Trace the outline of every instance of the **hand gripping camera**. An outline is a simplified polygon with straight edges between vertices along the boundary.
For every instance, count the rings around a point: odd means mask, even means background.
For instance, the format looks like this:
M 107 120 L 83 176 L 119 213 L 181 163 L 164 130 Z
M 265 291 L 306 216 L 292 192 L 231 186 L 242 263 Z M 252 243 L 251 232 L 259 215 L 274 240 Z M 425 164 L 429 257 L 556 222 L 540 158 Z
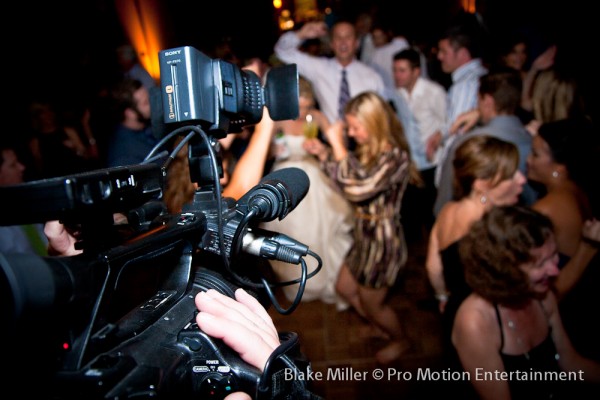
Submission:
M 299 169 L 280 170 L 268 175 L 237 202 L 221 196 L 217 138 L 235 127 L 258 122 L 266 105 L 274 119 L 297 118 L 297 73 L 294 65 L 274 68 L 264 89 L 256 75 L 220 60 L 212 60 L 191 47 L 184 47 L 160 52 L 162 109 L 165 126 L 174 127 L 155 148 L 156 152 L 176 135 L 185 134 L 189 146 L 190 176 L 199 185 L 193 199 L 179 215 L 168 214 L 162 201 L 166 163 L 162 166 L 150 163 L 112 168 L 0 188 L 0 195 L 7 210 L 0 218 L 0 225 L 29 224 L 57 219 L 80 230 L 77 246 L 84 252 L 76 256 L 41 257 L 27 254 L 0 254 L 0 289 L 3 321 L 4 360 L 9 370 L 1 387 L 40 398 L 65 399 L 223 398 L 231 392 L 243 391 L 258 399 L 312 398 L 305 381 L 285 379 L 287 369 L 299 371 L 292 376 L 310 376 L 310 365 L 301 352 L 296 333 L 280 332 L 281 346 L 276 349 L 262 371 L 246 363 L 221 341 L 208 336 L 195 324 L 195 294 L 212 288 L 233 298 L 236 288 L 243 287 L 266 305 L 269 300 L 281 313 L 291 313 L 301 298 L 305 280 L 319 271 L 306 274 L 305 255 L 321 259 L 304 245 L 287 236 L 256 228 L 256 222 L 284 218 L 302 199 L 309 188 L 308 176 Z M 299 267 L 299 278 L 289 282 L 269 282 L 268 259 L 278 259 Z M 273 289 L 279 285 L 300 283 L 297 300 L 285 310 L 275 300 Z M 127 215 L 127 225 L 114 224 L 115 213 Z

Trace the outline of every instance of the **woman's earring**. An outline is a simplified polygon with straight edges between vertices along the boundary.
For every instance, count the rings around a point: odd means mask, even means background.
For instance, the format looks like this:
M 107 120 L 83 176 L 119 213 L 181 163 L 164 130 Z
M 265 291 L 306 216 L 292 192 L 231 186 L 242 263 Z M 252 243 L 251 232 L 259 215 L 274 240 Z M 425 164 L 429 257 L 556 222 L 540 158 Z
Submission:
M 483 194 L 482 196 L 481 194 L 480 200 L 481 204 L 486 204 L 487 202 L 487 198 L 485 194 Z
M 553 179 L 554 178 L 558 178 L 559 176 L 559 172 L 555 170 L 555 171 L 552 172 Z

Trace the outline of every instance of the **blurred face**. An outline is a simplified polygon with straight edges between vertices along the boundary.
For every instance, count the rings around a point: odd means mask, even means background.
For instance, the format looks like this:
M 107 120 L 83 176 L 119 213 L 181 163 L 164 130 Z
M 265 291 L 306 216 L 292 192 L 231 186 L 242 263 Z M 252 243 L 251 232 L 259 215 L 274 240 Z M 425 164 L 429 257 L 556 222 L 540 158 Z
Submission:
M 537 293 L 543 294 L 550 290 L 553 278 L 555 278 L 559 273 L 558 263 L 559 259 L 557 248 L 554 236 L 551 236 L 541 247 L 533 249 L 531 253 L 534 257 L 534 261 L 522 266 L 523 271 L 527 274 L 531 288 Z
M 23 174 L 25 170 L 25 166 L 21 163 L 19 161 L 15 152 L 11 149 L 6 149 L 2 151 L 3 162 L 0 166 L 0 186 L 16 185 L 17 184 L 23 183 Z
M 149 92 L 144 86 L 134 92 L 134 99 L 136 103 L 138 114 L 139 112 L 140 116 L 147 120 L 151 119 L 151 109 L 149 96 Z
M 497 206 L 513 205 L 517 203 L 520 195 L 523 189 L 526 179 L 518 169 L 511 178 L 501 181 L 494 187 L 488 191 L 488 198 L 490 199 L 491 203 Z
M 549 146 L 539 135 L 534 135 L 532 142 L 532 149 L 527 159 L 527 178 L 534 181 L 544 184 L 552 179 L 552 172 L 556 169 L 556 164 L 553 159 Z
M 372 19 L 369 15 L 365 14 L 361 14 L 358 18 L 355 24 L 356 30 L 359 35 L 363 35 L 369 32 L 371 28 L 372 24 Z
M 353 137 L 358 144 L 366 144 L 368 141 L 369 135 L 363 125 L 358 119 L 357 117 L 350 114 L 346 114 L 346 120 L 348 132 L 348 136 Z
M 299 118 L 297 119 L 303 120 L 305 119 L 308 113 L 312 110 L 314 105 L 313 101 L 309 98 L 301 95 L 298 100 L 299 102 Z
M 497 115 L 494 97 L 489 94 L 483 94 L 485 95 L 478 94 L 478 109 L 480 114 L 480 118 L 483 123 L 486 124 Z
M 409 90 L 413 88 L 417 79 L 420 74 L 420 68 L 412 68 L 410 62 L 407 60 L 394 60 L 393 63 L 393 71 L 395 83 L 396 87 L 404 88 Z
M 523 70 L 527 57 L 526 47 L 525 43 L 517 43 L 513 48 L 510 53 L 507 54 L 504 59 L 507 66 L 519 71 Z
M 337 60 L 344 65 L 350 63 L 354 58 L 359 45 L 355 30 L 353 25 L 345 22 L 336 24 L 333 28 L 330 46 Z
M 376 47 L 380 47 L 388 43 L 388 38 L 386 34 L 382 29 L 376 28 L 371 32 L 373 44 Z
M 451 73 L 461 66 L 462 64 L 459 57 L 459 50 L 454 50 L 449 40 L 447 39 L 443 39 L 439 41 L 438 46 L 439 48 L 437 57 L 441 64 L 442 70 L 446 73 Z

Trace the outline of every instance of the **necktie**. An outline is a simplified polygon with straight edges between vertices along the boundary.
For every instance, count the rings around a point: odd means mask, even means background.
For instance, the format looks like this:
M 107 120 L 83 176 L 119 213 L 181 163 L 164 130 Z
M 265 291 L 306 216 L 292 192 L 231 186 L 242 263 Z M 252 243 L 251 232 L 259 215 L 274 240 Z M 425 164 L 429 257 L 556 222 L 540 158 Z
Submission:
M 343 120 L 344 117 L 344 108 L 346 104 L 350 99 L 350 92 L 345 69 L 342 69 L 342 76 L 341 80 L 339 97 L 338 102 L 338 117 Z

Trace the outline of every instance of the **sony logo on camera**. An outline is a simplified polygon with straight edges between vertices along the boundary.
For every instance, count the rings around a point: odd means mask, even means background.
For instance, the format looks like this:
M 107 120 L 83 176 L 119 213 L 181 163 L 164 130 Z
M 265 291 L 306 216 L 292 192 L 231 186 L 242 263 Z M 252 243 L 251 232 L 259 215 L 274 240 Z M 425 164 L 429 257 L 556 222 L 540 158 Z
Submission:
M 267 107 L 273 120 L 295 119 L 298 115 L 298 75 L 296 65 L 292 64 L 273 68 L 269 73 L 267 81 L 263 87 L 260 78 L 252 71 L 240 69 L 236 66 L 226 61 L 210 58 L 190 45 L 159 52 L 161 83 L 162 110 L 158 110 L 162 115 L 165 123 L 189 124 L 200 125 L 203 129 L 224 134 L 231 132 L 239 132 L 243 126 L 259 123 L 262 118 L 263 108 Z
M 163 54 L 166 56 L 169 56 L 181 54 L 181 50 L 173 50 L 171 51 L 167 51 Z

